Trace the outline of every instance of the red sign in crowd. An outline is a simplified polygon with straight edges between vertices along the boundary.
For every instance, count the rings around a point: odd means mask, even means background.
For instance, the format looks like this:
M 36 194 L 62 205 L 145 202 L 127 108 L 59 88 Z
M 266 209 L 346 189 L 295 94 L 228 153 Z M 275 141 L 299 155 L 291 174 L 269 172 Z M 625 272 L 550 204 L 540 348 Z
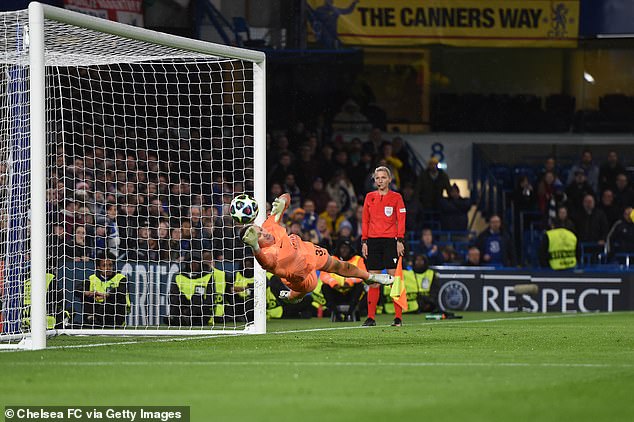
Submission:
M 143 0 L 64 0 L 65 8 L 71 10 L 86 14 L 127 24 L 142 27 L 144 26 L 143 19 Z

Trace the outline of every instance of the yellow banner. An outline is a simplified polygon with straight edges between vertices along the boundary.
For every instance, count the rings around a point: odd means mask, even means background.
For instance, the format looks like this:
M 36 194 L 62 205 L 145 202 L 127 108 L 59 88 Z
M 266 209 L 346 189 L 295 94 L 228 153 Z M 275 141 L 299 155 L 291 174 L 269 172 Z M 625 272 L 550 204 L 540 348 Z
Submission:
M 418 46 L 426 44 L 442 44 L 455 46 L 504 47 L 576 47 L 579 25 L 579 0 L 418 0 L 306 0 L 308 7 L 309 26 L 315 39 L 325 47 L 336 48 L 343 45 L 392 46 Z

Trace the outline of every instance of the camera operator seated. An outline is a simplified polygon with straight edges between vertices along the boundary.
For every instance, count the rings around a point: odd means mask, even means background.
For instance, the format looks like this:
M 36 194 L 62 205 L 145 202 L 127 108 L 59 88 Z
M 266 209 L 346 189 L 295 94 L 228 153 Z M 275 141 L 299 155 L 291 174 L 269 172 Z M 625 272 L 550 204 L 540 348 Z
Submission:
M 130 308 L 130 302 L 128 292 L 126 276 L 115 272 L 115 257 L 105 252 L 98 255 L 96 262 L 96 272 L 85 281 L 83 295 L 84 300 L 83 315 L 83 323 L 90 328 L 113 328 L 125 325 L 125 318 Z

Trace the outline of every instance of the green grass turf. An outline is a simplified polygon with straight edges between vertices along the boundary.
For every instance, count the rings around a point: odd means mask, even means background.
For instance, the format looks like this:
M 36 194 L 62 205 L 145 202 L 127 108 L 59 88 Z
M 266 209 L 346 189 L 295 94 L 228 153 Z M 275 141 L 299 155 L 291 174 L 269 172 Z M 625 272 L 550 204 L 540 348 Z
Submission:
M 379 316 L 377 328 L 359 328 L 357 323 L 332 323 L 327 319 L 269 321 L 267 335 L 185 339 L 156 342 L 157 338 L 86 337 L 49 339 L 49 347 L 128 341 L 132 344 L 69 348 L 52 348 L 44 351 L 0 353 L 0 405 L 178 405 L 191 406 L 192 421 L 435 421 L 634 421 L 634 312 L 584 315 L 464 313 L 464 320 L 426 321 L 423 315 L 406 315 L 403 328 L 389 327 L 388 316 Z

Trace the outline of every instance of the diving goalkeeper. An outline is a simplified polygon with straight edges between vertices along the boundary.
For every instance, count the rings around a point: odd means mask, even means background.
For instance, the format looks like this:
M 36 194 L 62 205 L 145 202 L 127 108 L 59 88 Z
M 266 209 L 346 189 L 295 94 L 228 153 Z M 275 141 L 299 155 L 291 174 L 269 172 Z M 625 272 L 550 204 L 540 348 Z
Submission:
M 353 277 L 362 279 L 367 284 L 389 284 L 393 283 L 393 277 L 388 274 L 371 274 L 359 268 L 348 262 L 341 261 L 331 256 L 327 250 L 308 241 L 304 241 L 298 236 L 294 234 L 288 235 L 285 229 L 279 222 L 290 202 L 290 195 L 285 193 L 274 200 L 270 215 L 261 227 L 254 225 L 245 226 L 241 232 L 242 241 L 252 248 L 256 259 L 264 269 L 280 277 L 284 283 L 290 290 L 280 292 L 279 299 L 289 303 L 299 303 L 305 295 L 311 292 L 316 288 L 318 281 L 316 270 L 322 270 L 340 275 L 344 277 Z

